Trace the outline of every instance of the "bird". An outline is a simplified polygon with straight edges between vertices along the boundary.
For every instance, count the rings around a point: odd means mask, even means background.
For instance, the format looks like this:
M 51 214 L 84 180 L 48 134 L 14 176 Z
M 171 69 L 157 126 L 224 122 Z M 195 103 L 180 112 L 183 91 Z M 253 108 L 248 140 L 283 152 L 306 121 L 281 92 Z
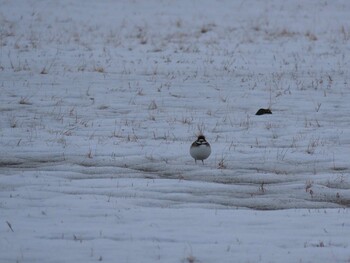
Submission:
M 264 109 L 262 108 L 258 110 L 255 115 L 261 115 L 268 114 L 272 114 L 272 111 L 268 108 L 269 109 Z
M 197 160 L 201 160 L 204 165 L 204 160 L 208 158 L 210 156 L 211 152 L 211 148 L 210 144 L 206 141 L 205 136 L 201 134 L 201 135 L 198 136 L 197 140 L 193 142 L 190 148 L 190 154 L 195 160 L 195 164 Z

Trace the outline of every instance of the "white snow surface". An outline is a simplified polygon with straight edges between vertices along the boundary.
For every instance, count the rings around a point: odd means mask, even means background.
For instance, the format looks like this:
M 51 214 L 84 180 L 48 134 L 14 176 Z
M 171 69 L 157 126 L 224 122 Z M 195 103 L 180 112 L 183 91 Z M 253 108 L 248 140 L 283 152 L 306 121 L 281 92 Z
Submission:
M 215 0 L 83 1 L 0 0 L 0 262 L 184 262 L 350 262 L 350 166 L 349 162 L 350 130 L 350 1 Z M 203 133 L 212 147 L 212 155 L 203 163 L 194 161 L 189 154 L 189 147 L 199 133 Z M 257 109 L 269 107 L 274 114 L 255 116 Z

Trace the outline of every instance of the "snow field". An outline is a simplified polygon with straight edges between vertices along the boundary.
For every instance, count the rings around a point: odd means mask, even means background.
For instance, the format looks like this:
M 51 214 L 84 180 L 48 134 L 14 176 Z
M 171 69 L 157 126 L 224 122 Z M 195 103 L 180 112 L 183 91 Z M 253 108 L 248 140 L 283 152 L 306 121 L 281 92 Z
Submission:
M 349 49 L 350 32 L 349 5 L 346 1 L 265 1 L 83 1 L 4 1 L 0 2 L 0 191 L 0 262 L 7 262 L 218 262 L 346 262 L 350 261 L 349 244 L 349 206 L 350 202 L 349 161 L 350 128 Z M 189 146 L 202 131 L 212 146 L 212 154 L 204 163 L 195 164 L 189 153 Z M 271 106 L 273 115 L 256 116 L 255 111 Z

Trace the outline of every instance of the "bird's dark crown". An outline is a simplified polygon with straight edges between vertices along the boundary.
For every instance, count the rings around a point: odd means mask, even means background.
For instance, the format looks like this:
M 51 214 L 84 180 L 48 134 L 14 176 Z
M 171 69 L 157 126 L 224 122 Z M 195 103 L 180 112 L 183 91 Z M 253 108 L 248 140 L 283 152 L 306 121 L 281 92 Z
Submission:
M 197 140 L 204 140 L 205 141 L 206 140 L 204 135 L 199 135 Z

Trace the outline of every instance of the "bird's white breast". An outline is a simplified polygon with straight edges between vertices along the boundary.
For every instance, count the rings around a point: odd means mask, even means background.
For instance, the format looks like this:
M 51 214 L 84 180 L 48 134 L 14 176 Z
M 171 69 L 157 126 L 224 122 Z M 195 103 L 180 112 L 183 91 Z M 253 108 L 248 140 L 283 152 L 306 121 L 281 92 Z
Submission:
M 207 145 L 203 144 L 195 147 L 191 147 L 190 150 L 190 154 L 194 159 L 199 160 L 203 160 L 208 158 L 211 153 L 211 149 L 209 145 Z

